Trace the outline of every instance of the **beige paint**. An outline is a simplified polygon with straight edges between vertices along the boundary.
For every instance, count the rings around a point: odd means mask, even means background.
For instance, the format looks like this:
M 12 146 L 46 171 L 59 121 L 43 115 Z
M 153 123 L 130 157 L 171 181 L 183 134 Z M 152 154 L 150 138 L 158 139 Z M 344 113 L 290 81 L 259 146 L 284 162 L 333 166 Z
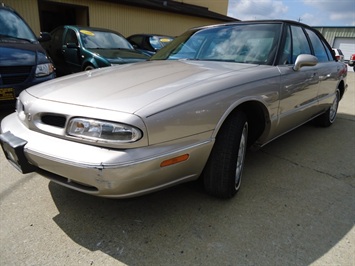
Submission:
M 0 0 L 0 2 L 4 3 L 9 6 L 15 9 L 26 21 L 30 26 L 36 35 L 38 36 L 40 32 L 40 24 L 38 6 L 37 0 Z
M 221 23 L 221 21 L 211 19 L 189 16 L 175 13 L 159 11 L 151 9 L 147 9 L 95 0 L 52 0 L 52 2 L 64 3 L 84 6 L 89 8 L 89 16 L 90 26 L 107 28 L 115 30 L 126 36 L 137 33 L 154 33 L 165 34 L 175 36 L 183 33 L 186 29 L 197 26 L 207 25 Z M 1 0 L 6 4 L 14 8 L 27 22 L 38 36 L 40 32 L 40 24 L 38 6 L 38 0 Z M 211 5 L 210 11 L 215 10 L 218 5 L 212 1 L 203 1 L 191 0 L 186 2 L 193 4 L 207 3 Z M 223 3 L 221 7 L 226 5 L 227 0 L 218 0 L 217 3 Z
M 175 0 L 175 1 L 183 3 L 190 4 L 207 7 L 210 11 L 218 13 L 223 15 L 227 15 L 228 9 L 228 0 Z

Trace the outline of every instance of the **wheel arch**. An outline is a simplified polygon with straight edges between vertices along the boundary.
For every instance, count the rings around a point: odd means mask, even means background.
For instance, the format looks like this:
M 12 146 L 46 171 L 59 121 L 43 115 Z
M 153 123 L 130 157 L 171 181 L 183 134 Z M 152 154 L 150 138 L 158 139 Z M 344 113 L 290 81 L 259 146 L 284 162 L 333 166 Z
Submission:
M 95 68 L 99 68 L 98 67 L 95 61 L 96 60 L 86 60 L 88 61 L 84 61 L 82 65 L 82 70 L 86 70 L 84 69 L 88 66 L 91 65 Z
M 346 88 L 346 86 L 344 80 L 342 79 L 339 83 L 337 88 L 339 89 L 340 93 L 340 98 L 341 100 L 345 92 Z
M 222 125 L 229 117 L 234 115 L 238 112 L 242 112 L 246 114 L 249 126 L 248 141 L 248 146 L 250 146 L 255 143 L 255 142 L 267 129 L 267 125 L 270 125 L 269 113 L 266 107 L 262 102 L 255 100 L 249 100 L 251 101 L 244 102 L 235 107 L 225 118 L 221 124 L 218 131 Z

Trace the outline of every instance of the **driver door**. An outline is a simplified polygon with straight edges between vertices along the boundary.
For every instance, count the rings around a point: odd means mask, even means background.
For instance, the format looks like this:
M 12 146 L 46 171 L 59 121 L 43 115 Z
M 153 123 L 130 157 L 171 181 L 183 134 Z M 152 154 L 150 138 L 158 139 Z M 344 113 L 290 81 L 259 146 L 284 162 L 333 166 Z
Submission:
M 301 54 L 312 54 L 308 40 L 302 28 L 298 26 L 290 26 L 287 30 L 286 40 L 284 50 L 278 66 L 281 76 L 280 100 L 279 111 L 279 124 L 276 135 L 279 133 L 288 131 L 310 119 L 317 113 L 318 103 L 319 73 L 318 66 L 306 66 L 296 71 L 293 68 L 297 57 Z

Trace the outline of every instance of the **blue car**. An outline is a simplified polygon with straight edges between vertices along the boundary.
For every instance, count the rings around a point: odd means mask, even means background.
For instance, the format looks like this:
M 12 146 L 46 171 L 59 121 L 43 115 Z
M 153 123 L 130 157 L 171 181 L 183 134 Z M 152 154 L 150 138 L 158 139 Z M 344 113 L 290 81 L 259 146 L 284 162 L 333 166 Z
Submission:
M 25 21 L 16 11 L 9 7 L 4 5 L 0 5 L 0 92 L 0 107 L 13 105 L 16 98 L 23 90 L 33 85 L 55 78 L 55 70 L 52 62 L 41 45 L 39 41 L 49 40 L 50 36 L 45 34 L 38 39 Z

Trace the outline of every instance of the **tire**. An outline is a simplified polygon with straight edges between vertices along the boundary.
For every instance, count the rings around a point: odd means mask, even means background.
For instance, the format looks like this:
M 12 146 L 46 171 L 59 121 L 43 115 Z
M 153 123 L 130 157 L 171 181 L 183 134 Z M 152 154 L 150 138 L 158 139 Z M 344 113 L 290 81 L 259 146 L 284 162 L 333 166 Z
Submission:
M 88 65 L 84 68 L 84 71 L 87 71 L 95 69 L 93 65 L 90 64 Z
M 331 106 L 327 111 L 318 117 L 316 119 L 316 124 L 319 126 L 323 127 L 327 127 L 331 126 L 334 122 L 336 118 L 340 99 L 340 92 L 338 88 L 336 92 L 336 97 L 335 97 Z
M 205 191 L 209 194 L 217 197 L 226 199 L 231 198 L 237 193 L 240 187 L 245 158 L 247 147 L 248 125 L 247 118 L 245 114 L 241 112 L 237 112 L 226 120 L 222 126 L 216 138 L 215 143 L 202 175 L 204 187 Z

